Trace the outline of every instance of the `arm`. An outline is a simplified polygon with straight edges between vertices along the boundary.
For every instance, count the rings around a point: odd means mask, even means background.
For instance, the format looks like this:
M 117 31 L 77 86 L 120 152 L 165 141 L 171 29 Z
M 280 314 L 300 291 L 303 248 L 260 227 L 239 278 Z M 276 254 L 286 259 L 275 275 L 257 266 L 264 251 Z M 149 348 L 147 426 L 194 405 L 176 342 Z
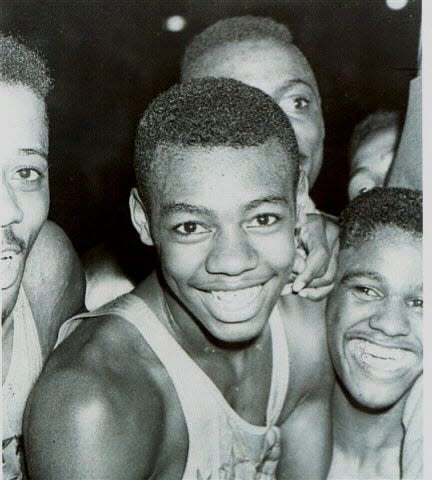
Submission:
M 330 404 L 328 392 L 314 393 L 298 405 L 281 427 L 282 449 L 282 456 L 278 471 L 277 479 L 302 480 L 306 479 L 313 480 L 326 479 L 331 462 L 332 442 Z
M 33 391 L 27 406 L 24 424 L 24 434 L 29 474 L 33 480 L 73 480 L 90 479 L 99 480 L 140 480 L 151 477 L 158 458 L 163 428 L 162 403 L 160 396 L 150 385 L 142 399 L 145 411 L 152 413 L 144 417 L 128 406 L 128 398 L 123 385 L 99 380 L 94 375 L 76 371 L 67 370 L 51 374 L 44 373 Z
M 54 346 L 60 325 L 67 319 L 83 310 L 85 289 L 85 277 L 80 261 L 70 241 L 62 229 L 52 222 L 47 220 L 39 234 L 27 260 L 23 281 L 24 288 L 32 308 L 38 327 L 39 334 L 46 356 Z
M 282 298 L 280 305 L 286 315 L 286 328 L 290 362 L 290 384 L 286 401 L 285 412 L 281 425 L 282 453 L 278 479 L 301 479 L 316 480 L 326 478 L 331 459 L 332 445 L 331 418 L 331 400 L 334 383 L 334 375 L 327 344 L 325 314 L 325 301 L 318 303 L 292 296 Z

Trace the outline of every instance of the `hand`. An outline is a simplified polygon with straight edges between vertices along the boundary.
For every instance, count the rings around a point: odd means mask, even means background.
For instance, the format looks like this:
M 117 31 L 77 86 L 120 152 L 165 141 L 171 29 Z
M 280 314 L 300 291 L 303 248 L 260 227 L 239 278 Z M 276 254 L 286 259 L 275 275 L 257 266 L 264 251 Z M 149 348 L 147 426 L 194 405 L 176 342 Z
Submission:
M 336 271 L 339 242 L 338 237 L 339 229 L 335 222 L 329 218 L 319 214 L 308 214 L 307 219 L 300 231 L 299 236 L 300 245 L 297 250 L 293 270 L 296 275 L 295 281 L 284 288 L 282 292 L 283 295 L 291 292 L 296 293 L 303 297 L 316 301 L 321 300 L 329 294 L 333 288 Z

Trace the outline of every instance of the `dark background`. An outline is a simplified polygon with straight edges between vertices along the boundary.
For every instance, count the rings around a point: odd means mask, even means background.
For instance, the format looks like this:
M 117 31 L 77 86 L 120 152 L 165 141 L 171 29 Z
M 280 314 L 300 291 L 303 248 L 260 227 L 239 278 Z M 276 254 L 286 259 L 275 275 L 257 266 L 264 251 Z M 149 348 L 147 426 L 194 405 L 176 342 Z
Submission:
M 180 59 L 186 45 L 194 35 L 219 19 L 235 15 L 253 14 L 270 16 L 290 26 L 296 43 L 308 59 L 317 76 L 322 98 L 326 128 L 324 167 L 312 194 L 319 208 L 337 215 L 346 201 L 347 172 L 346 153 L 349 137 L 355 124 L 367 114 L 379 108 L 405 110 L 410 79 L 415 76 L 422 1 L 412 0 L 400 11 L 391 11 L 382 0 L 289 0 L 281 1 L 247 0 L 211 1 L 207 0 L 75 1 L 4 1 L 0 3 L 1 30 L 19 37 L 36 48 L 46 57 L 55 80 L 55 88 L 49 100 L 50 130 L 50 162 L 51 202 L 50 217 L 64 228 L 80 253 L 107 238 L 131 228 L 127 219 L 127 197 L 133 181 L 131 164 L 134 132 L 139 116 L 153 97 L 178 81 Z M 175 33 L 164 30 L 164 22 L 170 15 L 183 15 L 188 23 L 183 31 Z

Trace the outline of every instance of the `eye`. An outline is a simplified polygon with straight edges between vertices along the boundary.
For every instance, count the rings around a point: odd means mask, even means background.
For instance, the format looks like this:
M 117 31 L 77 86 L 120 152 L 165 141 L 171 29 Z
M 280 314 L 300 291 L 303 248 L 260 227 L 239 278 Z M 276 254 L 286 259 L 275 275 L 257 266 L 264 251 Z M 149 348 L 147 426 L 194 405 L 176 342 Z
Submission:
M 283 110 L 287 113 L 298 113 L 303 111 L 307 109 L 310 105 L 311 101 L 304 96 L 295 95 L 297 96 L 286 97 L 280 101 L 280 105 Z
M 381 298 L 381 296 L 379 292 L 372 288 L 361 285 L 357 285 L 353 287 L 353 290 L 356 296 L 363 300 L 375 300 Z
M 295 109 L 300 110 L 305 108 L 308 106 L 310 102 L 306 98 L 302 97 L 297 97 L 292 101 L 294 101 L 294 105 Z
M 13 178 L 17 180 L 22 180 L 26 182 L 34 182 L 38 180 L 43 176 L 42 172 L 34 168 L 27 167 L 25 168 L 21 168 L 14 173 Z
M 409 301 L 409 305 L 415 308 L 422 308 L 423 306 L 423 299 L 421 298 L 414 298 Z
M 181 224 L 175 227 L 174 230 L 177 233 L 184 236 L 194 235 L 198 235 L 208 233 L 210 230 L 202 225 L 196 222 L 189 221 Z
M 278 216 L 271 214 L 261 214 L 257 216 L 256 216 L 248 226 L 248 228 L 252 228 L 267 227 L 272 225 L 278 222 L 279 218 Z

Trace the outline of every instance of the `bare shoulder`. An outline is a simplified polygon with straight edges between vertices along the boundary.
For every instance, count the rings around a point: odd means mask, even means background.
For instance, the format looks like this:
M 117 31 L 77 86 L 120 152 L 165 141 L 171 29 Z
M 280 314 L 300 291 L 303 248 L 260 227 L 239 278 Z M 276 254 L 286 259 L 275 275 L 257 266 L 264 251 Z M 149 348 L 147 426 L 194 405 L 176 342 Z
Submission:
M 137 345 L 126 322 L 108 316 L 85 320 L 52 354 L 28 401 L 25 415 L 24 432 L 30 473 L 34 479 L 75 478 L 133 479 L 150 477 L 155 467 L 163 434 L 163 413 L 164 397 L 153 374 L 151 365 L 147 368 L 143 368 Z
M 35 318 L 43 345 L 44 352 L 49 353 L 55 342 L 58 328 L 65 320 L 82 310 L 84 304 L 85 284 L 84 273 L 79 259 L 69 239 L 63 230 L 53 222 L 47 221 L 40 232 L 28 257 L 23 280 L 23 284 Z
M 316 394 L 328 395 L 334 380 L 333 371 L 328 351 L 325 314 L 326 306 L 326 300 L 315 302 L 305 299 L 297 295 L 289 295 L 281 298 L 280 305 L 283 313 L 290 358 L 290 392 L 297 402 L 296 403 Z

